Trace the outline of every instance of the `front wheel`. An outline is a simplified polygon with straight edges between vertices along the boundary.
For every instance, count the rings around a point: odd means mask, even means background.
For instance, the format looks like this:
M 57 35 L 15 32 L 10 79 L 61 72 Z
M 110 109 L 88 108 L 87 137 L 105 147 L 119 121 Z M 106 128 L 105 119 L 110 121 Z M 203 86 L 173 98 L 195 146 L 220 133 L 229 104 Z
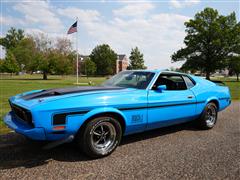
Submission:
M 211 102 L 207 104 L 201 116 L 198 120 L 197 122 L 198 126 L 202 129 L 209 129 L 213 128 L 216 123 L 217 119 L 217 108 L 215 104 Z
M 122 129 L 120 124 L 117 120 L 112 117 L 100 117 L 93 119 L 87 124 L 82 133 L 80 133 L 79 137 L 77 141 L 77 142 L 81 149 L 84 153 L 91 157 L 98 158 L 106 156 L 112 153 L 120 143 L 122 135 Z

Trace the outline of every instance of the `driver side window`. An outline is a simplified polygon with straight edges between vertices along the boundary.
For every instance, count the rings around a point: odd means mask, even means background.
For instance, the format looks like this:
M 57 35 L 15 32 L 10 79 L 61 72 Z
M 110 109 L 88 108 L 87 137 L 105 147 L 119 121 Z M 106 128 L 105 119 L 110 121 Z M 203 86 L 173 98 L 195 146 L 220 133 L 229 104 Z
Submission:
M 161 74 L 156 81 L 152 89 L 156 89 L 159 85 L 166 85 L 167 89 L 165 90 L 186 90 L 187 88 L 187 87 L 184 80 L 181 75 L 169 74 Z

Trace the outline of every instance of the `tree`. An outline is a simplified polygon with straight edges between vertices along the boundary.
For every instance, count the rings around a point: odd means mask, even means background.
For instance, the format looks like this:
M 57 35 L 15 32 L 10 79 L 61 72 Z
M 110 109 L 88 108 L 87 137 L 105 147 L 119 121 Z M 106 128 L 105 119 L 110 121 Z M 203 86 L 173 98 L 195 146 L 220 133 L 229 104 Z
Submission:
M 57 38 L 55 45 L 46 35 L 42 34 L 36 34 L 32 36 L 25 36 L 24 31 L 20 29 L 16 30 L 15 28 L 11 28 L 8 32 L 6 36 L 0 39 L 0 45 L 4 46 L 7 52 L 9 52 L 7 60 L 1 67 L 1 71 L 15 71 L 11 68 L 16 66 L 21 67 L 25 70 L 32 73 L 34 71 L 41 70 L 43 73 L 43 79 L 47 79 L 47 74 L 62 74 L 60 75 L 67 74 L 73 72 L 73 58 L 74 52 L 71 51 L 72 45 L 69 39 L 63 38 Z M 11 67 L 10 63 L 13 63 Z
M 88 78 L 89 75 L 94 75 L 96 71 L 96 66 L 94 62 L 92 61 L 90 60 L 92 59 L 87 58 L 84 63 L 84 66 L 85 72 Z
M 15 48 L 12 48 L 11 52 L 13 53 L 16 58 L 16 62 L 17 61 L 19 66 L 21 66 L 22 64 L 26 67 L 23 68 L 29 71 L 33 71 L 34 69 L 34 67 L 32 65 L 34 61 L 34 57 L 36 53 L 36 49 L 35 44 L 33 38 L 29 37 L 25 37 L 17 44 Z
M 8 31 L 5 37 L 4 38 L 0 38 L 0 45 L 4 46 L 6 49 L 7 50 L 11 49 L 16 47 L 19 42 L 24 38 L 24 31 L 21 29 L 16 29 L 12 27 Z
M 46 80 L 47 80 L 47 75 L 50 73 L 52 73 L 55 67 L 54 66 L 56 65 L 55 60 L 56 59 L 52 58 L 53 54 L 51 50 L 52 46 L 52 44 L 51 40 L 47 39 L 49 38 L 43 34 L 39 34 L 34 36 L 33 37 L 35 43 L 36 51 L 37 49 L 36 56 L 36 62 L 37 69 L 42 71 L 43 73 L 43 79 Z
M 19 72 L 20 69 L 15 58 L 13 54 L 10 50 L 8 50 L 6 56 L 6 57 L 3 63 L 2 64 L 2 71 L 5 72 L 11 73 L 15 73 Z
M 237 22 L 235 13 L 231 13 L 231 14 L 227 16 L 219 15 L 217 10 L 210 8 L 205 8 L 204 10 L 196 14 L 194 18 L 185 23 L 186 29 L 187 34 L 184 41 L 186 47 L 182 48 L 173 54 L 171 58 L 173 62 L 181 61 L 185 61 L 181 69 L 188 70 L 199 70 L 206 73 L 206 78 L 210 80 L 210 74 L 216 70 L 225 68 L 227 64 L 226 60 L 227 60 L 235 45 L 238 38 L 233 36 L 239 36 L 239 34 L 236 34 L 236 28 Z
M 232 57 L 230 57 L 228 62 L 229 66 L 229 72 L 236 74 L 237 78 L 237 81 L 239 81 L 240 69 L 240 22 L 237 23 L 239 24 L 237 24 L 234 32 L 233 35 L 235 43 L 234 42 Z
M 178 72 L 182 72 L 181 69 L 173 67 L 169 67 L 171 68 L 167 69 L 167 71 L 173 71 Z
M 99 75 L 111 75 L 114 73 L 114 69 L 116 65 L 117 55 L 111 48 L 110 46 L 106 44 L 102 44 L 95 47 L 92 51 L 90 55 L 90 59 L 95 63 L 97 70 L 96 68 L 96 73 Z
M 240 56 L 232 56 L 234 57 L 230 58 L 229 63 L 229 70 L 233 73 L 235 73 L 237 77 L 237 81 L 239 81 L 240 69 Z
M 53 70 L 54 69 L 55 69 L 56 62 L 54 58 L 52 58 L 52 53 L 49 52 L 47 55 L 42 53 L 38 55 L 40 56 L 38 56 L 39 64 L 38 69 L 42 71 L 43 73 L 43 80 L 47 80 L 48 78 L 48 74 L 52 74 Z
M 129 69 L 146 69 L 146 66 L 144 64 L 143 54 L 139 51 L 138 47 L 135 47 L 135 48 L 131 50 L 130 59 L 130 64 L 128 68 Z
M 0 73 L 3 72 L 3 66 L 4 60 L 0 59 Z
M 51 71 L 51 73 L 55 74 L 64 75 L 69 74 L 73 71 L 72 62 L 69 58 L 69 57 L 65 55 L 60 53 L 56 50 L 52 50 L 49 55 L 48 57 L 49 61 L 53 67 Z
M 71 53 L 72 48 L 72 44 L 70 40 L 66 38 L 58 38 L 55 45 L 55 49 L 59 51 L 61 54 L 68 55 L 70 53 Z
M 55 70 L 54 70 L 56 74 L 62 74 L 60 75 L 69 74 L 73 72 L 73 68 L 72 64 L 74 59 L 76 56 L 72 57 L 72 44 L 70 40 L 66 38 L 58 38 L 56 42 L 54 52 L 56 60 Z

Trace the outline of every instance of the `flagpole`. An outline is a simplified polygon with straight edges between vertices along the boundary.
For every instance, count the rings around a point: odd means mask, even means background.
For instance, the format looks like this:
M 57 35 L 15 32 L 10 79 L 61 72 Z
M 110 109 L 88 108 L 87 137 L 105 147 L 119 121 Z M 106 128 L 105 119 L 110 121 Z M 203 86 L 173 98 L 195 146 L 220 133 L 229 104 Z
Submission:
M 78 73 L 79 75 L 78 68 L 79 64 L 78 55 L 78 30 L 77 28 L 76 37 L 76 50 L 77 54 L 76 59 L 77 57 L 76 62 L 77 63 L 76 66 L 77 70 L 76 68 L 77 77 L 77 85 L 78 83 L 78 75 L 79 77 Z M 78 17 L 76 17 L 76 20 L 78 24 Z

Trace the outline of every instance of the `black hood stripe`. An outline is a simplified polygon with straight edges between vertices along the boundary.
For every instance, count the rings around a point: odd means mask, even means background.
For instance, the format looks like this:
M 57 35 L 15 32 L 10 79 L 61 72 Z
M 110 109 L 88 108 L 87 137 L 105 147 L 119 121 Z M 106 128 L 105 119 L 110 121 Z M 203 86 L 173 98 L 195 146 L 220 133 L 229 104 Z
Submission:
M 21 97 L 25 100 L 30 100 L 40 98 L 50 97 L 55 96 L 63 95 L 67 94 L 80 93 L 95 91 L 113 90 L 117 90 L 126 89 L 122 87 L 108 86 L 76 86 L 78 87 L 64 88 L 50 89 L 46 90 L 42 90 L 42 91 L 29 94 L 28 94 Z

